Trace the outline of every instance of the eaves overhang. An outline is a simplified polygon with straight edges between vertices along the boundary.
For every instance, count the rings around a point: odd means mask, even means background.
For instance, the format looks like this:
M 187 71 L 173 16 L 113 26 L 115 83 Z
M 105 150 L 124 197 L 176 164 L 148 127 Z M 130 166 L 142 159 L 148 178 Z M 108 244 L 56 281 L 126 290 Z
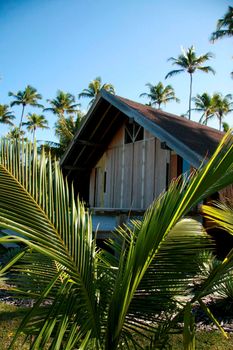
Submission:
M 80 127 L 77 132 L 74 136 L 68 147 L 62 157 L 61 156 L 60 165 L 62 166 L 64 165 L 68 156 L 72 150 L 75 146 L 78 138 L 79 138 L 83 131 L 90 122 L 91 116 L 96 109 L 97 109 L 101 99 L 102 99 L 101 93 L 99 93 L 96 98 L 94 102 L 88 111 L 84 118 L 83 122 L 82 122 Z

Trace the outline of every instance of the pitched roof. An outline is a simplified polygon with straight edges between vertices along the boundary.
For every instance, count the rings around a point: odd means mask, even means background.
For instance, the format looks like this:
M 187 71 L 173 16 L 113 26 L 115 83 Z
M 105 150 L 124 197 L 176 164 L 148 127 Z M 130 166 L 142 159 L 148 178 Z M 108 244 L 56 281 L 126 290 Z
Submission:
M 61 165 L 68 168 L 68 166 L 75 165 L 77 170 L 79 167 L 86 168 L 91 168 L 102 154 L 116 131 L 127 117 L 132 119 L 166 144 L 178 154 L 196 167 L 200 165 L 204 158 L 207 158 L 213 154 L 224 133 L 217 130 L 169 113 L 117 96 L 108 93 L 104 90 L 101 90 L 92 107 L 89 111 L 81 127 L 78 131 L 61 160 Z
M 151 121 L 188 147 L 203 158 L 211 156 L 215 150 L 218 144 L 223 137 L 224 133 L 217 130 L 193 121 L 191 121 L 183 117 L 177 116 L 145 105 L 120 97 L 118 97 L 120 100 L 143 115 L 143 116 Z

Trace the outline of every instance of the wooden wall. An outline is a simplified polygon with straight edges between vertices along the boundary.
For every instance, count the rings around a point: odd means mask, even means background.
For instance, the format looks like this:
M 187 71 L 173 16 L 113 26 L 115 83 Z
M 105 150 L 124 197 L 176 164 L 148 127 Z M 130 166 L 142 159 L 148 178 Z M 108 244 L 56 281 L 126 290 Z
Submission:
M 167 182 L 169 181 L 172 173 L 170 167 L 171 151 L 162 149 L 160 141 L 154 137 L 148 132 L 144 130 L 144 139 L 133 143 L 124 144 L 124 125 L 117 133 L 106 151 L 94 168 L 92 170 L 90 182 L 90 199 L 89 197 L 90 206 L 94 207 L 111 208 L 146 209 L 159 194 L 166 189 Z

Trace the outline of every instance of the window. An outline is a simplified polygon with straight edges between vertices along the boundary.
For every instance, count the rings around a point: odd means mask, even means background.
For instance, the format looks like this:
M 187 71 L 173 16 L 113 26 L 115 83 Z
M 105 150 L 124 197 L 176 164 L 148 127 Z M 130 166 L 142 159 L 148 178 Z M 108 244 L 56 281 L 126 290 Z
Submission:
M 143 140 L 144 136 L 144 131 L 143 127 L 142 127 L 136 123 L 132 121 L 129 121 L 125 126 L 125 144 L 132 143 L 136 142 L 137 141 Z
M 104 171 L 104 187 L 103 185 L 104 189 L 104 193 L 106 193 L 106 189 L 107 177 L 107 173 L 108 172 Z

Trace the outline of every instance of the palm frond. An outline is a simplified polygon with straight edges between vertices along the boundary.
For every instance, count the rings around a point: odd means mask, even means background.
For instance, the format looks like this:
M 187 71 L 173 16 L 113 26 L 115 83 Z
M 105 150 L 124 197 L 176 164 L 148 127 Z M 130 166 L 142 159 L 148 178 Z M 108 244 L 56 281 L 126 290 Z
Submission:
M 36 150 L 32 145 L 15 142 L 9 143 L 2 141 L 0 159 L 0 184 L 1 192 L 0 221 L 2 227 L 18 232 L 19 236 L 15 237 L 1 238 L 6 241 L 20 241 L 39 253 L 44 255 L 61 266 L 67 275 L 56 296 L 53 301 L 53 306 L 56 308 L 61 298 L 66 299 L 70 296 L 78 294 L 79 304 L 74 312 L 79 314 L 77 322 L 83 338 L 91 329 L 95 334 L 94 339 L 99 337 L 98 319 L 96 307 L 95 284 L 95 246 L 92 237 L 91 221 L 82 204 L 76 201 L 73 192 L 71 194 L 67 183 L 63 178 L 57 162 L 52 168 L 51 159 L 46 160 L 43 152 L 38 158 Z M 39 342 L 40 334 L 36 331 L 38 336 L 35 341 Z M 69 338 L 65 331 L 64 340 Z M 49 332 L 49 329 L 45 327 L 44 332 Z M 73 317 L 71 312 L 69 318 Z
M 233 235 L 233 208 L 225 204 L 216 202 L 214 206 L 203 205 L 202 208 L 203 213 L 207 219 L 212 221 L 222 228 L 224 228 L 229 234 Z
M 201 303 L 203 296 L 214 290 L 218 283 L 222 282 L 233 265 L 233 252 L 229 253 L 226 260 L 212 271 L 196 290 L 192 285 L 192 279 L 195 274 L 195 255 L 208 244 L 200 224 L 184 217 L 189 211 L 203 199 L 231 183 L 233 174 L 233 131 L 229 131 L 208 163 L 188 178 L 182 177 L 172 183 L 168 191 L 160 196 L 147 211 L 142 222 L 136 221 L 118 231 L 118 241 L 111 244 L 116 253 L 115 257 L 102 251 L 96 252 L 95 240 L 92 235 L 92 230 L 90 218 L 83 205 L 75 199 L 74 193 L 62 176 L 58 163 L 52 164 L 50 157 L 46 158 L 43 152 L 39 157 L 33 145 L 2 140 L 0 150 L 0 226 L 17 232 L 18 236 L 13 235 L 6 238 L 1 238 L 0 241 L 20 241 L 32 250 L 27 252 L 14 268 L 23 274 L 17 281 L 20 290 L 26 294 L 33 279 L 37 281 L 46 263 L 49 273 L 45 273 L 41 286 L 36 282 L 32 293 L 36 298 L 36 304 L 24 320 L 19 330 L 35 336 L 31 349 L 47 347 L 51 350 L 62 346 L 68 349 L 87 346 L 115 350 L 123 339 L 132 339 L 132 332 L 139 332 L 139 327 L 150 333 L 160 330 L 152 324 L 147 324 L 145 319 L 154 320 L 158 319 L 154 312 L 161 312 L 158 303 L 164 306 L 167 300 L 167 311 L 174 310 L 178 303 L 181 309 L 187 304 L 178 299 L 180 295 L 187 298 L 190 303 L 196 300 Z M 168 318 L 170 324 L 163 329 L 170 329 L 175 321 Z M 147 295 L 153 314 L 145 301 Z M 52 303 L 47 306 L 42 305 L 47 299 Z M 176 319 L 180 318 L 180 313 L 176 312 Z M 28 269 L 28 276 L 24 275 Z
M 206 73 L 212 72 L 210 73 L 215 74 L 216 73 L 214 69 L 210 66 L 203 66 L 205 67 L 199 66 L 201 67 L 197 67 L 197 69 L 202 71 Z
M 180 73 L 186 71 L 183 69 L 177 69 L 179 70 L 174 70 L 169 72 L 165 77 L 165 79 L 169 78 Z

